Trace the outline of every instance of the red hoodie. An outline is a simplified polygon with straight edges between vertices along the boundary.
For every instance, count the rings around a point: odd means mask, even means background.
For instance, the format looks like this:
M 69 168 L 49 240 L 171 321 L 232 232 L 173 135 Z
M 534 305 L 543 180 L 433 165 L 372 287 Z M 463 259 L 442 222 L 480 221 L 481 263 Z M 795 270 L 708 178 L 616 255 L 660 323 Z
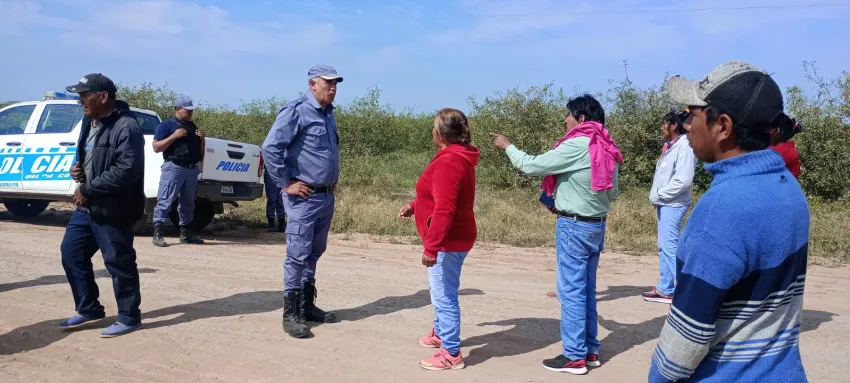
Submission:
M 793 141 L 788 141 L 771 147 L 769 147 L 781 155 L 785 161 L 787 169 L 798 179 L 801 171 L 801 164 L 799 154 Z
M 477 237 L 477 227 L 473 211 L 476 185 L 475 167 L 478 163 L 480 152 L 475 146 L 450 145 L 438 152 L 417 181 L 415 199 L 412 203 L 417 230 L 423 242 L 425 255 L 436 257 L 438 252 L 463 252 L 471 250 Z

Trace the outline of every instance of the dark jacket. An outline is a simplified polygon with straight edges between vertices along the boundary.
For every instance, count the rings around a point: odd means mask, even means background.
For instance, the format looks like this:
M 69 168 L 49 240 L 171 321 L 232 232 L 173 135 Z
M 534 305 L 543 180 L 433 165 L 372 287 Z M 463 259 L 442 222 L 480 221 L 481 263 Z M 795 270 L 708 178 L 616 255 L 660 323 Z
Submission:
M 84 182 L 80 186 L 80 193 L 88 199 L 87 207 L 93 217 L 101 217 L 134 222 L 142 218 L 144 214 L 145 197 L 144 192 L 144 137 L 135 115 L 124 101 L 116 101 L 116 110 L 101 120 L 102 124 L 101 132 L 94 145 L 92 163 L 92 175 L 86 175 Z M 87 116 L 82 120 L 82 127 L 77 148 L 77 161 L 84 163 L 86 154 L 85 146 L 91 127 L 91 117 Z

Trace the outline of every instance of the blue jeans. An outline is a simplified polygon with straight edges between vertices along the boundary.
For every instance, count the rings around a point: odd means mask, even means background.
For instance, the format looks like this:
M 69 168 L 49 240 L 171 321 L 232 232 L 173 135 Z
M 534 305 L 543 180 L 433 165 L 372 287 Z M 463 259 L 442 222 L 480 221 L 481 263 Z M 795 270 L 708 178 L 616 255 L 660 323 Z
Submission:
M 676 275 L 676 259 L 677 247 L 680 236 L 681 228 L 681 223 L 689 206 L 656 206 L 657 211 L 658 231 L 658 242 L 660 278 L 656 288 L 659 293 L 670 296 L 674 294 Z
M 435 311 L 434 327 L 436 335 L 442 340 L 442 347 L 453 355 L 460 351 L 460 312 L 458 296 L 461 269 L 468 252 L 439 252 L 436 265 L 428 268 L 431 301 Z
M 606 223 L 590 223 L 559 217 L 556 226 L 557 280 L 557 294 L 561 304 L 561 318 L 560 333 L 563 344 L 563 355 L 572 360 L 581 360 L 586 358 L 587 354 L 597 354 L 601 343 L 598 339 L 598 318 L 596 306 L 596 278 L 598 265 L 604 242 Z
M 139 277 L 136 261 L 136 252 L 133 246 L 133 222 L 116 223 L 94 218 L 78 208 L 72 215 L 67 227 L 60 247 L 62 264 L 73 295 L 77 313 L 90 318 L 101 318 L 105 317 L 104 308 L 99 301 L 99 290 L 95 280 L 91 259 L 100 249 L 107 270 L 111 274 L 114 293 L 117 302 L 118 314 L 117 321 L 127 325 L 135 325 L 141 323 L 141 313 L 139 309 L 141 299 Z
M 281 193 L 288 220 L 286 226 L 286 258 L 284 262 L 284 292 L 302 289 L 306 283 L 315 281 L 316 266 L 318 260 L 326 250 L 329 231 L 334 213 L 335 201 L 335 194 L 315 193 L 307 198 Z
M 273 219 L 284 220 L 286 216 L 282 198 L 286 198 L 282 189 L 278 187 L 271 178 L 267 170 L 264 170 L 264 184 L 267 201 L 266 204 L 266 218 Z
M 193 219 L 198 182 L 198 178 L 200 170 L 196 167 L 192 169 L 186 168 L 166 160 L 161 167 L 162 171 L 159 187 L 157 195 L 158 201 L 154 211 L 153 224 L 164 224 L 167 218 L 173 203 L 179 196 L 178 205 L 179 223 L 181 226 L 189 224 Z

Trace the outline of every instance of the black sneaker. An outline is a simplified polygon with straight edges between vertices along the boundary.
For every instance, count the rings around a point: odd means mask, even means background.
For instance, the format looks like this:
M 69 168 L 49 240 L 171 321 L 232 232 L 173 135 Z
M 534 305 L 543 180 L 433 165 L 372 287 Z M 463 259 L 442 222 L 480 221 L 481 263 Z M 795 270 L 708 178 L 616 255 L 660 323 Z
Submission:
M 588 370 L 584 359 L 573 361 L 563 355 L 559 355 L 552 359 L 547 359 L 542 362 L 543 367 L 550 371 L 565 372 L 577 375 L 582 375 L 587 374 Z

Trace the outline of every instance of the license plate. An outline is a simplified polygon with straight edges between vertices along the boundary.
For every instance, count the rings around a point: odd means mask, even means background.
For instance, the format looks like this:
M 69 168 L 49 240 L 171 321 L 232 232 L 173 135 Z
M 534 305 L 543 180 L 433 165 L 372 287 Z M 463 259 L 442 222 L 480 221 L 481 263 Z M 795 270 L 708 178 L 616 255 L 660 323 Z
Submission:
M 234 192 L 233 186 L 231 185 L 222 185 L 221 189 L 221 193 L 224 194 L 233 194 Z

